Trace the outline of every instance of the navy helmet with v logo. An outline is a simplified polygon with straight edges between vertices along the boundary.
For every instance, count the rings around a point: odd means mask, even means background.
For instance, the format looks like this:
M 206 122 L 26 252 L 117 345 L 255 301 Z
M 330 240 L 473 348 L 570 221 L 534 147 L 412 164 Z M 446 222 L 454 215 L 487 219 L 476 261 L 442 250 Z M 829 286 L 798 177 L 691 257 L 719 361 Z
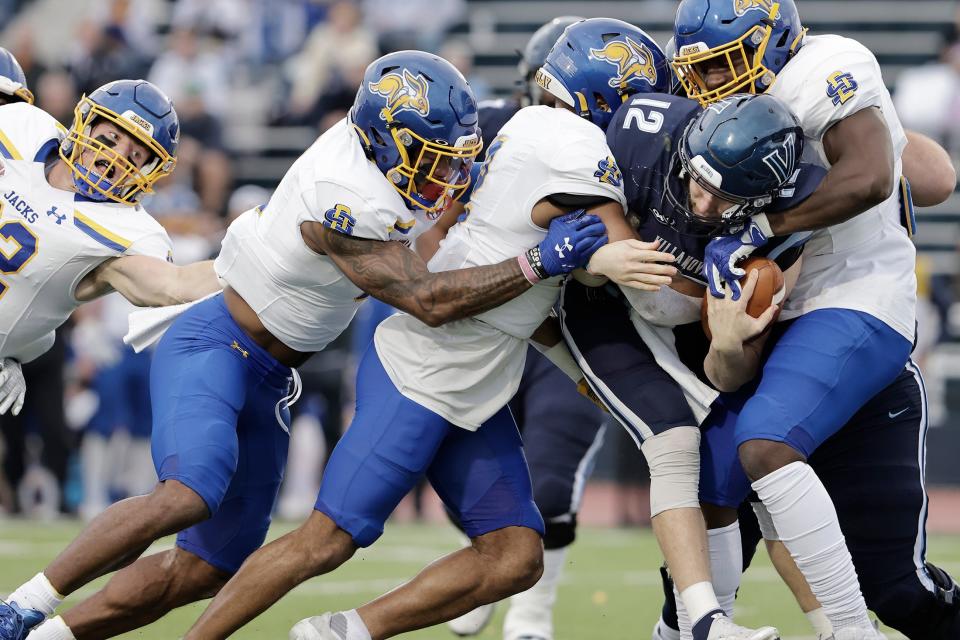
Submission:
M 687 125 L 679 144 L 675 167 L 682 177 L 696 181 L 700 187 L 716 196 L 733 204 L 717 222 L 718 230 L 728 230 L 742 224 L 749 216 L 759 212 L 776 198 L 784 187 L 792 182 L 799 168 L 803 147 L 803 131 L 796 116 L 784 102 L 774 96 L 738 94 L 720 100 L 708 106 Z M 667 195 L 680 213 L 698 218 L 686 205 L 686 197 L 678 197 L 669 186 L 675 181 L 668 180 Z

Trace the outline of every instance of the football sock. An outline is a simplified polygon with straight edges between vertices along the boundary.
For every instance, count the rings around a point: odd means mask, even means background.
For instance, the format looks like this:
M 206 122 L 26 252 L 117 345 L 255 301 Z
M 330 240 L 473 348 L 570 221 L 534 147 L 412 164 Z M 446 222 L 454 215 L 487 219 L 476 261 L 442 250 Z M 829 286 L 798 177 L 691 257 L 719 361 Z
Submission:
M 858 578 L 837 519 L 835 507 L 824 486 L 811 468 L 803 462 L 794 462 L 753 483 L 753 487 L 769 512 L 781 541 L 785 544 L 821 605 L 834 630 L 846 627 L 860 627 L 870 625 L 864 600 L 860 590 Z
M 812 611 L 804 613 L 816 633 L 824 637 L 828 637 L 832 634 L 833 630 L 829 620 L 821 607 Z
M 742 548 L 740 531 L 738 521 L 728 526 L 707 531 L 713 589 L 720 606 L 729 618 L 733 618 L 734 603 L 739 586 L 743 570 L 742 561 Z
M 370 634 L 355 608 L 348 611 L 343 611 L 333 614 L 330 621 L 330 628 L 344 640 L 371 640 Z
M 676 605 L 677 623 L 677 627 L 679 631 L 681 640 L 691 640 L 691 629 L 692 625 L 686 608 L 679 592 L 674 585 L 673 589 Z
M 503 629 L 503 639 L 510 640 L 526 635 L 548 638 L 553 638 L 553 629 L 552 612 L 566 557 L 567 548 L 544 550 L 544 569 L 540 579 L 533 587 L 510 598 L 510 606 L 505 617 Z
M 77 640 L 60 616 L 55 617 L 47 620 L 31 632 L 29 636 L 31 640 Z
M 695 621 L 699 620 L 708 613 L 721 608 L 714 592 L 711 582 L 700 582 L 687 587 L 680 595 L 682 602 L 690 621 Z
M 9 595 L 8 601 L 15 602 L 22 608 L 34 609 L 49 617 L 54 611 L 62 602 L 64 597 L 55 590 L 45 575 L 41 572 L 22 585 Z

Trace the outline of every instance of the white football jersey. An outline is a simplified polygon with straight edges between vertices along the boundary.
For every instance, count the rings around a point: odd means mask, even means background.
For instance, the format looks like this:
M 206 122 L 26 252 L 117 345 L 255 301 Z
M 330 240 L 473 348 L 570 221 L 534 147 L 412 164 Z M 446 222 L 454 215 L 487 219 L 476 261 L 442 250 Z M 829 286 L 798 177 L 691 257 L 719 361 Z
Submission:
M 170 256 L 170 241 L 165 231 L 142 207 L 90 201 L 72 192 L 52 187 L 47 181 L 43 163 L 31 161 L 50 140 L 22 135 L 23 130 L 9 130 L 6 118 L 9 106 L 0 107 L 0 138 L 4 155 L 17 156 L 30 160 L 3 160 L 0 175 L 0 356 L 29 361 L 47 349 L 53 343 L 53 333 L 81 303 L 73 295 L 81 279 L 106 259 L 127 255 L 146 255 L 168 260 Z M 37 133 L 53 120 L 39 109 L 33 109 L 34 118 L 14 118 L 17 126 L 29 125 Z
M 50 115 L 37 107 L 23 102 L 17 102 L 0 106 L 0 155 L 7 159 L 34 161 L 43 161 L 51 152 L 55 152 L 66 132 L 65 128 Z
M 350 322 L 366 295 L 343 274 L 329 257 L 316 253 L 305 244 L 299 226 L 306 221 L 318 222 L 341 233 L 373 240 L 397 240 L 408 243 L 432 223 L 422 211 L 412 212 L 374 163 L 367 158 L 353 125 L 345 118 L 318 138 L 290 168 L 267 204 L 244 213 L 229 226 L 215 265 L 216 271 L 255 311 L 266 328 L 288 347 L 303 352 L 318 352 L 339 335 Z
M 789 319 L 820 308 L 846 308 L 861 311 L 877 317 L 912 342 L 914 337 L 916 296 L 915 247 L 900 222 L 899 188 L 895 187 L 887 201 L 845 222 L 815 232 L 806 244 L 800 278 L 783 308 L 781 319 Z M 787 63 L 768 92 L 784 100 L 796 113 L 805 132 L 804 160 L 829 168 L 821 138 L 832 125 L 864 108 L 879 108 L 890 132 L 896 163 L 895 174 L 898 185 L 901 171 L 900 157 L 906 144 L 905 135 L 882 79 L 879 65 L 871 52 L 855 40 L 834 35 L 807 36 L 797 55 Z
M 626 206 L 619 173 L 601 129 L 565 109 L 535 106 L 520 110 L 501 130 L 488 150 L 486 164 L 473 190 L 466 219 L 453 227 L 428 265 L 433 272 L 493 264 L 519 255 L 545 238 L 546 230 L 535 225 L 531 217 L 534 205 L 553 193 L 603 196 Z M 396 314 L 380 324 L 375 334 L 375 346 L 388 374 L 402 394 L 459 426 L 473 431 L 507 403 L 516 391 L 523 371 L 528 338 L 545 319 L 558 296 L 561 277 L 545 280 L 511 301 L 475 317 L 431 328 L 408 314 Z

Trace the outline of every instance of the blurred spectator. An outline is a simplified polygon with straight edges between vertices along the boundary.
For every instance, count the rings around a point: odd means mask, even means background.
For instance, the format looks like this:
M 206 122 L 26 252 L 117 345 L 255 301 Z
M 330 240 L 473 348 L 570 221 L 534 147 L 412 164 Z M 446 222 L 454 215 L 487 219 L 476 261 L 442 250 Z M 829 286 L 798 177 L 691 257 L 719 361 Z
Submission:
M 188 27 L 235 42 L 240 56 L 250 63 L 259 64 L 280 62 L 298 50 L 317 16 L 316 3 L 305 0 L 177 0 L 173 13 L 172 22 L 175 28 Z
M 292 86 L 288 109 L 291 118 L 300 120 L 315 110 L 322 95 L 343 86 L 354 93 L 356 85 L 348 82 L 349 71 L 358 67 L 364 68 L 377 57 L 378 52 L 375 35 L 362 25 L 362 17 L 359 7 L 349 0 L 339 0 L 330 6 L 327 22 L 319 24 L 310 34 L 302 50 L 286 64 L 286 70 Z
M 394 0 L 362 0 L 363 13 L 368 24 L 377 34 L 381 52 L 385 53 L 406 49 L 420 49 L 428 51 L 437 51 L 444 37 L 451 27 L 458 23 L 466 14 L 466 0 L 406 0 L 402 3 L 398 3 Z
M 202 209 L 219 214 L 223 211 L 231 181 L 231 171 L 222 136 L 222 118 L 226 111 L 230 96 L 227 80 L 230 66 L 219 41 L 203 51 L 197 32 L 190 28 L 180 27 L 171 32 L 169 50 L 158 58 L 150 72 L 148 79 L 167 93 L 174 102 L 180 119 L 182 136 L 176 173 L 180 178 L 189 177 L 199 197 Z
M 25 21 L 21 21 L 19 26 L 14 32 L 10 50 L 20 64 L 26 77 L 28 85 L 36 96 L 37 93 L 37 82 L 46 69 L 45 65 L 38 59 L 35 43 L 35 34 L 31 26 Z
M 474 72 L 474 53 L 472 48 L 465 42 L 461 40 L 448 40 L 440 50 L 439 55 L 451 63 L 464 75 L 472 89 L 477 101 L 485 100 L 491 97 L 492 91 L 490 84 L 483 76 Z
M 109 0 L 96 3 L 92 15 L 95 22 L 104 27 L 114 27 L 121 31 L 130 45 L 142 55 L 152 57 L 159 48 L 157 33 L 165 5 L 164 0 Z
M 960 42 L 945 48 L 937 62 L 906 70 L 901 73 L 897 80 L 894 97 L 894 103 L 903 126 L 924 133 L 941 143 L 955 158 L 960 152 Z
M 72 78 L 65 70 L 52 70 L 43 74 L 33 86 L 37 98 L 36 105 L 54 117 L 66 127 L 70 127 L 73 119 L 73 113 L 79 98 Z
M 230 66 L 220 43 L 210 40 L 203 42 L 197 31 L 187 27 L 178 27 L 171 32 L 168 43 L 168 49 L 158 57 L 151 68 L 147 79 L 162 89 L 176 105 L 182 122 L 184 118 L 183 109 L 185 101 L 200 98 L 199 111 L 218 118 L 224 117 L 230 99 L 228 79 Z
M 79 90 L 87 95 L 100 86 L 117 79 L 143 77 L 148 66 L 145 59 L 135 49 L 130 46 L 122 29 L 116 26 L 99 27 L 92 20 L 85 20 L 78 25 L 76 36 L 76 48 L 69 62 L 69 67 Z

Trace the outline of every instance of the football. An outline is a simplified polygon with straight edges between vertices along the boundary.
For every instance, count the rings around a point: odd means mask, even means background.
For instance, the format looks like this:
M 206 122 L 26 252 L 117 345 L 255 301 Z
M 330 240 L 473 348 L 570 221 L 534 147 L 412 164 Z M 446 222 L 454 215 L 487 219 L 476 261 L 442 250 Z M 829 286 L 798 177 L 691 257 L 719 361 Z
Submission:
M 740 280 L 741 284 L 745 283 L 750 273 L 755 270 L 759 273 L 758 280 L 752 297 L 747 304 L 747 313 L 755 318 L 760 316 L 771 304 L 780 304 L 783 300 L 785 291 L 783 273 L 775 261 L 764 257 L 750 257 L 741 265 L 746 273 Z M 706 296 L 710 295 L 708 290 L 704 297 L 701 308 L 701 320 L 704 331 L 708 339 L 712 338 L 707 317 L 707 300 Z

